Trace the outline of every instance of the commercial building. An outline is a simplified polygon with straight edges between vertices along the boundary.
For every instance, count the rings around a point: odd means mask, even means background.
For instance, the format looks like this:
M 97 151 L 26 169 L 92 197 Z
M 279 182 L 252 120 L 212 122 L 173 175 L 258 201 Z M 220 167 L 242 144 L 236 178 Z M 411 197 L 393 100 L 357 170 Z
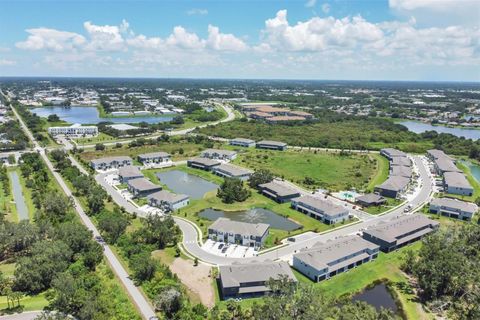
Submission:
M 142 172 L 140 171 L 138 167 L 134 166 L 126 166 L 119 168 L 118 174 L 120 181 L 120 182 L 125 183 L 132 179 L 142 178 L 143 176 Z
M 248 180 L 253 172 L 253 171 L 242 167 L 230 164 L 226 164 L 224 163 L 214 168 L 213 171 L 215 174 L 224 177 L 233 178 L 237 178 L 243 180 Z
M 380 246 L 380 249 L 385 252 L 389 252 L 416 241 L 439 228 L 439 222 L 433 220 L 421 214 L 413 214 L 399 217 L 392 220 L 367 229 L 363 233 L 363 238 Z
M 406 190 L 410 182 L 410 179 L 405 177 L 399 176 L 391 176 L 383 183 L 375 187 L 375 192 L 385 197 L 396 198 L 403 192 Z
M 236 158 L 237 154 L 237 152 L 229 150 L 211 149 L 206 149 L 208 150 L 204 150 L 201 154 L 200 157 L 205 158 L 217 160 L 230 161 Z
M 254 147 L 255 145 L 255 141 L 250 139 L 240 138 L 234 138 L 236 139 L 231 139 L 229 142 L 229 144 L 234 146 L 249 147 Z
M 306 119 L 305 117 L 301 116 L 274 116 L 266 119 L 264 120 L 268 123 L 273 123 L 292 122 L 305 121 Z
M 274 141 L 268 140 L 263 140 L 256 143 L 256 148 L 263 149 L 278 150 L 283 151 L 287 149 L 287 144 L 283 142 Z
M 281 277 L 285 277 L 295 282 L 297 281 L 287 262 L 281 261 L 276 262 L 266 261 L 264 262 L 253 262 L 245 264 L 235 264 L 220 266 L 219 269 L 219 284 L 223 299 L 238 297 L 249 297 L 260 296 L 271 290 L 266 284 L 271 279 L 280 279 Z
M 120 167 L 132 165 L 133 161 L 130 157 L 126 156 L 118 156 L 116 157 L 108 157 L 96 159 L 91 160 L 90 163 L 91 167 L 96 170 L 104 170 L 114 168 L 118 168 Z
M 291 200 L 291 207 L 296 210 L 303 213 L 308 215 L 327 224 L 334 224 L 343 221 L 347 220 L 349 215 L 349 211 L 345 208 L 341 206 L 334 204 L 327 200 L 319 198 L 313 197 L 308 195 L 306 196 L 299 197 Z
M 266 196 L 280 203 L 288 202 L 292 199 L 301 196 L 299 191 L 278 182 L 273 181 L 268 183 L 262 184 L 258 186 L 260 191 Z
M 376 258 L 379 252 L 379 245 L 373 243 L 363 239 L 358 236 L 350 236 L 331 241 L 326 243 L 317 243 L 312 248 L 303 250 L 299 253 L 293 255 L 293 267 L 300 272 L 315 282 L 321 281 L 359 266 Z
M 216 241 L 241 245 L 251 247 L 258 248 L 262 247 L 265 240 L 269 232 L 269 225 L 262 223 L 250 223 L 235 221 L 225 218 L 218 218 L 208 229 L 208 235 L 209 239 Z
M 460 195 L 471 196 L 473 195 L 473 188 L 463 173 L 457 172 L 445 172 L 443 175 L 443 179 L 444 189 L 447 193 Z
M 395 157 L 407 157 L 406 153 L 403 152 L 399 150 L 392 148 L 384 148 L 380 150 L 380 154 L 391 160 Z
M 377 194 L 373 193 L 369 193 L 358 197 L 355 200 L 356 203 L 364 207 L 374 206 L 378 206 L 383 204 L 386 203 L 386 199 L 383 197 Z
M 127 182 L 127 186 L 129 191 L 135 196 L 133 197 L 145 197 L 153 193 L 162 190 L 161 186 L 152 183 L 152 182 L 145 178 L 139 178 L 135 179 L 132 179 Z
M 179 209 L 188 205 L 189 203 L 189 196 L 181 194 L 176 194 L 166 190 L 162 190 L 151 194 L 147 197 L 149 205 L 160 208 L 168 212 L 175 211 Z
M 138 161 L 144 164 L 144 165 L 155 164 L 161 164 L 171 162 L 171 155 L 165 152 L 156 152 L 152 153 L 142 154 L 138 155 Z
M 208 171 L 212 171 L 213 169 L 221 164 L 219 161 L 206 158 L 195 158 L 187 160 L 187 166 Z
M 74 124 L 70 126 L 61 126 L 49 127 L 48 129 L 48 133 L 52 136 L 63 135 L 71 137 L 73 136 L 77 137 L 82 136 L 94 136 L 98 135 L 98 128 L 95 126 L 83 126 L 79 124 Z
M 449 198 L 435 198 L 430 202 L 430 206 L 429 208 L 430 212 L 443 215 L 444 216 L 455 218 L 462 220 L 470 221 L 478 210 L 478 206 L 476 204 L 455 199 Z

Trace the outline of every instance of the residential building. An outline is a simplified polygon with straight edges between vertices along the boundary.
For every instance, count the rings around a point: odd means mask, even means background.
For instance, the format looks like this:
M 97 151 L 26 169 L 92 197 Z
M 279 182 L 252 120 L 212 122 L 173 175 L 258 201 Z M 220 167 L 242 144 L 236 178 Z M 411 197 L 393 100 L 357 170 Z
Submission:
M 70 137 L 89 136 L 94 136 L 98 135 L 98 130 L 97 126 L 83 126 L 79 124 L 74 124 L 70 126 L 61 126 L 49 127 L 48 129 L 48 133 L 52 136 L 62 135 Z
M 268 140 L 263 140 L 256 143 L 256 148 L 263 149 L 278 150 L 283 151 L 287 149 L 287 144 L 283 142 L 274 141 Z
M 358 197 L 355 199 L 356 203 L 364 207 L 374 206 L 378 206 L 386 203 L 386 199 L 383 197 L 377 194 L 373 193 L 369 193 Z
M 447 193 L 460 195 L 471 196 L 473 195 L 473 188 L 463 173 L 457 172 L 445 172 L 443 175 L 443 179 L 444 189 Z
M 416 241 L 439 228 L 439 222 L 433 220 L 422 214 L 413 214 L 411 215 L 404 215 L 384 223 L 381 223 L 376 226 L 369 228 L 363 232 L 363 237 L 364 239 L 379 245 L 381 250 L 385 252 L 389 252 Z
M 240 138 L 234 138 L 236 139 L 231 139 L 229 142 L 229 144 L 234 146 L 249 147 L 254 147 L 255 145 L 255 141 L 250 139 Z
M 211 149 L 207 149 L 202 152 L 200 156 L 202 158 L 206 158 L 216 160 L 230 161 L 236 158 L 237 154 L 237 152 L 229 150 Z
M 435 170 L 438 175 L 442 175 L 446 173 L 447 172 L 461 172 L 461 170 L 457 168 L 457 167 L 453 161 L 449 158 L 437 158 L 434 162 L 434 166 Z
M 399 150 L 392 148 L 385 148 L 380 150 L 380 154 L 391 160 L 395 157 L 407 157 L 406 153 L 403 152 Z
M 118 173 L 119 178 L 120 182 L 125 183 L 132 179 L 142 178 L 143 176 L 142 172 L 140 171 L 138 167 L 129 165 L 130 166 L 126 166 L 119 168 Z
M 237 178 L 243 180 L 248 180 L 252 174 L 254 172 L 253 171 L 236 165 L 223 163 L 213 169 L 213 172 L 217 175 L 224 177 L 233 178 Z
M 292 271 L 287 262 L 281 261 L 274 262 L 268 261 L 263 262 L 254 262 L 243 264 L 238 264 L 224 265 L 219 267 L 219 284 L 223 299 L 238 297 L 249 297 L 260 296 L 271 290 L 266 284 L 271 279 L 279 279 L 282 277 L 286 277 L 292 281 L 296 282 L 297 281 Z
M 316 243 L 313 247 L 302 251 L 293 255 L 293 267 L 300 272 L 312 280 L 316 282 L 328 279 L 338 274 L 342 273 L 375 259 L 378 255 L 380 246 L 363 239 L 358 236 L 349 236 L 341 238 L 325 243 Z
M 305 121 L 306 119 L 305 117 L 299 116 L 274 116 L 266 119 L 264 120 L 268 123 L 280 123 L 284 122 L 301 121 Z
M 225 218 L 218 218 L 208 229 L 208 235 L 209 239 L 216 241 L 241 245 L 251 247 L 258 248 L 262 247 L 269 232 L 269 225 L 262 223 L 250 223 L 235 221 Z
M 158 191 L 162 190 L 162 187 L 158 185 L 152 183 L 152 182 L 145 178 L 139 178 L 135 179 L 132 179 L 127 182 L 127 186 L 129 191 L 137 198 L 141 197 L 145 197 L 149 195 Z
M 300 196 L 300 192 L 294 189 L 276 181 L 258 185 L 260 191 L 266 196 L 280 203 L 288 202 L 292 199 Z
M 188 205 L 189 203 L 189 196 L 182 194 L 176 194 L 166 190 L 162 190 L 149 195 L 148 196 L 148 202 L 150 206 L 157 207 L 169 212 L 175 211 Z
M 399 176 L 409 178 L 412 176 L 412 168 L 408 166 L 391 166 L 390 171 L 390 176 Z
M 453 160 L 451 157 L 444 153 L 444 151 L 435 149 L 430 149 L 432 150 L 427 150 L 427 157 L 431 160 L 433 161 L 440 158 L 444 158 L 448 159 Z
M 162 164 L 171 162 L 171 155 L 165 152 L 156 152 L 152 153 L 142 154 L 138 155 L 138 160 L 145 165 L 156 164 Z
M 315 197 L 309 195 L 305 195 L 291 200 L 291 207 L 296 210 L 303 213 L 308 215 L 327 224 L 334 224 L 343 221 L 347 220 L 349 216 L 349 211 L 345 208 L 341 206 L 335 204 L 327 200 Z
M 430 202 L 430 206 L 429 208 L 430 212 L 443 215 L 444 216 L 455 218 L 462 220 L 470 221 L 478 210 L 478 206 L 476 204 L 455 199 L 449 198 L 435 198 Z
M 403 192 L 406 190 L 410 182 L 410 179 L 405 177 L 399 176 L 391 176 L 383 183 L 375 187 L 375 192 L 385 197 L 396 198 Z
M 221 164 L 219 161 L 206 158 L 195 158 L 187 160 L 187 166 L 208 171 L 212 171 L 213 169 Z
M 132 165 L 133 161 L 130 157 L 126 156 L 117 156 L 115 157 L 108 157 L 96 159 L 91 160 L 90 163 L 91 167 L 96 170 L 104 170 L 113 168 L 117 168 L 125 166 Z
M 411 162 L 409 158 L 407 157 L 393 157 L 390 161 L 390 166 L 402 166 L 411 167 Z

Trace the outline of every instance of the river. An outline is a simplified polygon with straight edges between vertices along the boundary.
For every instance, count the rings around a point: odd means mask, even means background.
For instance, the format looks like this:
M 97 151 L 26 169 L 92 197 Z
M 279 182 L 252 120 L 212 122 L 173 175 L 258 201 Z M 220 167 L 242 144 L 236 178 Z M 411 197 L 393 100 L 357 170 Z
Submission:
M 65 107 L 61 106 L 57 106 L 53 107 L 40 107 L 31 109 L 31 111 L 41 117 L 48 117 L 49 115 L 56 114 L 60 119 L 69 123 L 90 124 L 96 124 L 100 122 L 127 123 L 137 123 L 142 122 L 151 123 L 166 122 L 171 120 L 173 116 L 142 116 L 101 118 L 96 107 L 80 106 Z
M 401 121 L 397 123 L 407 127 L 411 131 L 417 133 L 421 133 L 427 131 L 435 131 L 439 133 L 448 133 L 454 135 L 458 137 L 464 137 L 470 139 L 476 140 L 480 139 L 480 130 L 478 129 L 448 127 L 441 125 L 433 125 L 426 123 L 414 121 Z

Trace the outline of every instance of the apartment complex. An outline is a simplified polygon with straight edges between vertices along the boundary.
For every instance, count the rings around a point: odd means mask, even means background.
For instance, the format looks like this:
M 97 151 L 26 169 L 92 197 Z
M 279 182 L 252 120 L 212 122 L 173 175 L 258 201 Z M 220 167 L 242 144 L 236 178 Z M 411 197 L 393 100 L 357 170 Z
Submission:
M 62 135 L 70 137 L 93 136 L 99 135 L 98 134 L 98 128 L 95 126 L 83 126 L 79 124 L 74 124 L 70 126 L 61 126 L 49 127 L 48 129 L 48 133 L 52 136 Z
M 213 169 L 221 164 L 219 161 L 206 158 L 202 158 L 199 157 L 187 160 L 187 166 L 190 167 L 204 170 L 208 171 L 212 171 Z
M 283 142 L 268 140 L 263 140 L 256 143 L 256 148 L 261 149 L 276 150 L 283 151 L 287 149 L 287 144 Z
M 216 160 L 230 161 L 235 159 L 237 155 L 238 154 L 234 151 L 229 150 L 211 149 L 207 149 L 202 152 L 200 156 L 202 158 L 206 158 Z
M 138 161 L 145 165 L 154 164 L 161 164 L 171 162 L 171 155 L 165 152 L 156 152 L 152 153 L 142 154 L 138 155 Z
M 91 160 L 90 163 L 91 167 L 96 170 L 105 170 L 115 168 L 119 168 L 124 166 L 128 166 L 132 165 L 133 161 L 130 157 L 126 156 L 118 156 L 114 157 L 108 157 L 96 159 Z
M 256 143 L 255 142 L 254 140 L 242 138 L 234 138 L 236 139 L 231 139 L 229 142 L 229 144 L 234 146 L 249 147 L 254 147 Z
M 333 224 L 347 220 L 349 216 L 349 211 L 345 208 L 341 206 L 333 204 L 333 203 L 327 200 L 308 195 L 306 196 L 299 197 L 291 200 L 291 207 L 296 210 L 303 213 L 308 215 L 327 224 Z
M 300 192 L 291 187 L 286 186 L 286 185 L 274 180 L 274 181 L 267 183 L 258 185 L 260 191 L 266 196 L 280 203 L 288 202 L 292 199 L 300 196 Z
M 449 198 L 435 198 L 430 202 L 430 206 L 429 208 L 430 212 L 453 218 L 456 218 L 461 220 L 470 221 L 478 210 L 478 206 L 476 204 L 455 199 Z
M 130 166 L 126 166 L 119 168 L 118 173 L 119 178 L 120 182 L 125 183 L 132 179 L 142 178 L 143 176 L 142 172 L 140 171 L 138 167 L 129 165 Z
M 152 183 L 152 182 L 145 178 L 141 177 L 142 178 L 139 178 L 128 180 L 127 185 L 128 189 L 134 196 L 135 197 L 145 197 L 151 194 L 161 190 L 163 188 L 160 186 Z
M 176 194 L 166 190 L 162 190 L 157 192 L 156 192 L 147 196 L 149 205 L 162 209 L 167 212 L 172 212 L 184 207 L 189 204 L 189 196 L 182 194 Z
M 235 221 L 225 218 L 218 218 L 208 229 L 208 235 L 209 239 L 216 241 L 241 245 L 251 247 L 258 248 L 262 247 L 265 240 L 269 232 L 269 225 L 262 223 L 250 223 Z
M 223 163 L 213 169 L 213 172 L 217 175 L 224 177 L 233 178 L 237 178 L 243 180 L 247 180 L 249 179 L 253 172 L 253 171 L 236 165 Z

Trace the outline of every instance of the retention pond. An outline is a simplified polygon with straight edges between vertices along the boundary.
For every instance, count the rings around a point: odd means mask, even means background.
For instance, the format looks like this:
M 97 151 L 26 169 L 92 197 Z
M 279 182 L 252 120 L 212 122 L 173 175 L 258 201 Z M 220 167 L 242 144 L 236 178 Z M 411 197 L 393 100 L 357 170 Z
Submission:
M 197 176 L 178 170 L 172 170 L 170 171 L 160 172 L 156 174 L 162 184 L 164 184 L 171 190 L 176 193 L 188 195 L 192 199 L 199 199 L 203 198 L 205 194 L 218 188 L 218 185 Z
M 394 299 L 384 283 L 380 283 L 371 288 L 367 289 L 360 293 L 353 296 L 352 299 L 354 301 L 363 301 L 373 306 L 378 310 L 382 308 L 388 309 L 395 313 L 398 313 L 398 308 Z

